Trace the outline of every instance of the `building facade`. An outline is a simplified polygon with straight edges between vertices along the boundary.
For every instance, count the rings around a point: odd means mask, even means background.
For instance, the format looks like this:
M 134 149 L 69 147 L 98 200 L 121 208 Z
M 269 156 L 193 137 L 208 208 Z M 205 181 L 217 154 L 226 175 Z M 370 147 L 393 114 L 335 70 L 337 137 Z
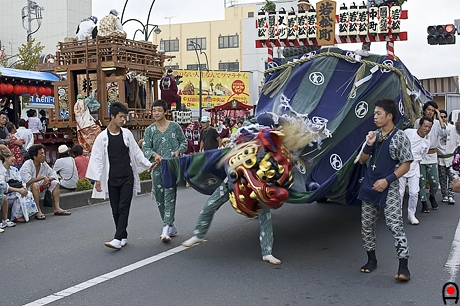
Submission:
M 27 42 L 27 38 L 28 28 L 32 32 L 31 37 L 45 47 L 43 54 L 55 54 L 57 49 L 56 46 L 59 41 L 63 42 L 65 37 L 75 37 L 77 27 L 82 19 L 90 16 L 92 9 L 92 0 L 37 0 L 33 1 L 27 0 L 2 0 L 2 17 L 0 20 L 0 43 L 8 57 L 16 55 L 19 47 Z M 31 9 L 30 28 L 29 27 L 29 7 Z M 15 59 L 10 60 L 10 65 Z M 34 19 L 37 17 L 41 17 L 41 19 Z
M 265 63 L 268 56 L 267 49 L 255 47 L 256 33 L 255 25 L 257 13 L 264 3 L 240 4 L 236 0 L 226 1 L 225 20 L 178 24 L 168 24 L 159 25 L 162 33 L 152 35 L 153 43 L 159 45 L 159 50 L 164 50 L 166 54 L 175 57 L 164 65 L 168 68 L 198 70 L 198 63 L 202 69 L 232 71 L 246 71 L 251 72 L 251 105 L 256 104 L 264 77 Z M 276 1 L 277 9 L 283 8 L 288 9 L 292 7 L 296 8 L 297 1 Z M 199 62 L 195 51 L 194 44 L 197 48 Z

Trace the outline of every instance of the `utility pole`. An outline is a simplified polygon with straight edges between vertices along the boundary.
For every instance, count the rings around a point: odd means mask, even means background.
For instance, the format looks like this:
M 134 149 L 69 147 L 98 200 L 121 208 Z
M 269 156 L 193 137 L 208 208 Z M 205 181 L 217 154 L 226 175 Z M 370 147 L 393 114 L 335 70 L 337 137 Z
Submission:
M 27 42 L 29 42 L 32 38 L 32 34 L 36 33 L 39 29 L 41 26 L 41 19 L 43 19 L 42 14 L 43 7 L 38 6 L 36 2 L 31 0 L 27 0 L 28 4 L 22 8 L 22 22 L 23 26 L 27 31 Z M 32 32 L 32 22 L 33 20 L 37 20 L 38 26 L 36 30 Z M 24 24 L 24 21 L 27 21 L 27 25 Z

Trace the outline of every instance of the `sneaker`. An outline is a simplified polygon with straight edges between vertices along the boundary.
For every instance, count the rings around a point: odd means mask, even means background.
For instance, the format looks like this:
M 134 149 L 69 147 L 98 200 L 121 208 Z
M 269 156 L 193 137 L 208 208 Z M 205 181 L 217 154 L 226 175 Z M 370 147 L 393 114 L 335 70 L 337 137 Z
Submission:
M 127 238 L 125 238 L 121 240 L 121 247 L 124 247 L 127 243 Z
M 4 231 L 5 230 L 0 228 L 0 233 L 3 233 Z
M 443 202 L 447 203 L 449 199 L 448 198 L 447 196 L 443 196 L 442 201 Z
M 419 220 L 414 216 L 416 215 L 408 215 L 408 219 L 411 224 L 413 225 L 417 225 L 419 224 Z
M 169 235 L 169 228 L 171 227 L 167 226 L 164 226 L 163 229 L 162 233 L 160 237 L 160 239 L 164 242 L 170 242 L 171 240 L 170 236 Z
M 178 231 L 176 226 L 173 223 L 172 226 L 169 227 L 169 236 L 172 237 L 178 236 L 177 235 Z
M 448 200 L 448 204 L 452 204 L 450 205 L 455 204 L 455 201 L 453 197 L 449 197 Z
M 117 249 L 115 250 L 120 250 L 121 248 L 121 241 L 117 239 L 113 239 L 113 240 L 109 242 L 105 242 L 104 245 L 110 248 Z
M 16 226 L 16 223 L 13 222 L 8 219 L 4 220 L 2 222 L 3 227 L 2 228 L 8 227 L 12 227 Z

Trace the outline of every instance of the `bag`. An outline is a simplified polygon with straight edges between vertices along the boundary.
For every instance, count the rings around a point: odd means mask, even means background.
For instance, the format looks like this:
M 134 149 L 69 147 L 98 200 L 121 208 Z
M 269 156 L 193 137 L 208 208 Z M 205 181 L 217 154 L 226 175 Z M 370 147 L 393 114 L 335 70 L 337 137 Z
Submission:
M 456 171 L 460 171 L 460 146 L 456 148 L 453 154 L 452 169 Z
M 44 197 L 43 206 L 46 207 L 53 207 L 53 201 L 51 191 L 48 189 L 46 189 Z
M 9 187 L 14 188 L 19 188 L 17 189 L 23 188 L 23 185 L 21 181 L 15 179 L 11 179 L 7 181 L 7 185 L 8 183 Z

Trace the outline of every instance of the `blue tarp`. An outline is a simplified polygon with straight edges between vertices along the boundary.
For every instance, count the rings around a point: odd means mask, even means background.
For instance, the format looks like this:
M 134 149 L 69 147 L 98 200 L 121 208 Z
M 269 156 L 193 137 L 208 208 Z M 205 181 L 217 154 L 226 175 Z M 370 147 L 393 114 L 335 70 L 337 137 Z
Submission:
M 59 77 L 51 73 L 47 72 L 42 72 L 23 70 L 10 68 L 6 68 L 0 67 L 0 77 L 4 77 L 20 79 L 34 80 L 38 81 L 51 82 L 59 81 Z

